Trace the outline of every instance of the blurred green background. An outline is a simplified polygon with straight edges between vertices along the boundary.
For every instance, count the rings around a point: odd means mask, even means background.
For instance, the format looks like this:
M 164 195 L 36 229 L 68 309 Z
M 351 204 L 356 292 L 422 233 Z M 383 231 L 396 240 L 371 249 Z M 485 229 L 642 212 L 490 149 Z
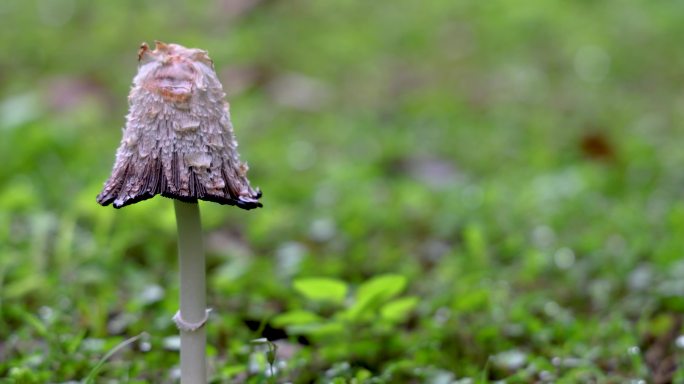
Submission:
M 110 171 L 121 134 L 139 43 L 156 39 L 209 50 L 226 90 L 242 158 L 250 163 L 250 181 L 264 191 L 264 209 L 249 212 L 214 204 L 201 204 L 208 256 L 209 304 L 215 311 L 208 326 L 211 382 L 429 383 L 534 382 L 666 383 L 684 381 L 682 321 L 684 294 L 683 112 L 684 3 L 604 1 L 313 1 L 237 0 L 165 1 L 5 0 L 0 3 L 0 365 L 0 377 L 7 383 L 75 382 L 90 376 L 103 383 L 174 382 L 178 376 L 176 331 L 171 319 L 177 308 L 178 286 L 172 201 L 159 197 L 119 210 L 101 207 L 94 201 Z

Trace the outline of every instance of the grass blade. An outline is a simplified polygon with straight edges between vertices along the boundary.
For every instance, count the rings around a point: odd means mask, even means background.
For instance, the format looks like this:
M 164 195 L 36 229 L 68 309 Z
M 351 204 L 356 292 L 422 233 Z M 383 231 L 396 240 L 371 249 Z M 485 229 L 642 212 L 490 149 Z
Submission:
M 94 383 L 94 380 L 100 370 L 106 361 L 119 351 L 131 344 L 137 341 L 143 337 L 147 336 L 147 332 L 143 332 L 140 334 L 123 341 L 113 348 L 99 360 L 97 364 L 93 368 L 88 375 L 83 381 L 84 384 L 89 384 Z

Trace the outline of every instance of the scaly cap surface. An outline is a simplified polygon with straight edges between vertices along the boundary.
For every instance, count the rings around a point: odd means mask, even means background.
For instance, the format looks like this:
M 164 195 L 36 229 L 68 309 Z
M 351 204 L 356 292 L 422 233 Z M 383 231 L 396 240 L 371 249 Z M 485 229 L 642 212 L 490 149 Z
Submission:
M 224 100 L 225 94 L 206 51 L 158 42 L 153 51 L 143 42 L 138 53 L 139 65 L 129 96 L 129 111 L 112 173 L 96 200 L 103 206 L 112 204 L 116 209 L 158 195 L 186 201 L 206 200 L 250 209 L 260 207 L 261 190 L 252 188 L 247 177 L 248 166 L 240 161 L 229 113 L 229 104 Z

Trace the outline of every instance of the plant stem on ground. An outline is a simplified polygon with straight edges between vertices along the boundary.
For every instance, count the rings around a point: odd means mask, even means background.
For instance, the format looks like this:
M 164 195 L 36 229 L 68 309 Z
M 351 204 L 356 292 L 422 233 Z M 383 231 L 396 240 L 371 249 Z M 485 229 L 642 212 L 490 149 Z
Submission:
M 180 277 L 180 318 L 187 323 L 201 323 L 206 316 L 206 281 L 205 260 L 199 207 L 197 203 L 190 203 L 174 200 L 174 204 L 177 222 Z M 186 384 L 206 383 L 206 334 L 204 326 L 192 331 L 180 329 L 181 339 L 180 359 L 181 363 L 181 383 Z

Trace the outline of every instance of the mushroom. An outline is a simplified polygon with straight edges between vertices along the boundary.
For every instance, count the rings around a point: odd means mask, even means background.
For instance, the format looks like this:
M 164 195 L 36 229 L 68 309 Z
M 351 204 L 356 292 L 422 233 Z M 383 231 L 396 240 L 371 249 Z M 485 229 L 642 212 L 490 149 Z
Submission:
M 177 222 L 180 275 L 181 281 L 180 310 L 173 318 L 181 333 L 181 383 L 206 383 L 206 361 L 205 356 L 206 336 L 203 326 L 207 319 L 206 298 L 205 266 L 200 217 L 197 201 L 202 200 L 237 206 L 247 210 L 260 207 L 261 190 L 251 187 L 246 175 L 248 166 L 240 161 L 229 113 L 229 104 L 224 100 L 225 94 L 214 70 L 213 63 L 206 51 L 157 41 L 154 50 L 150 50 L 146 42 L 142 44 L 138 53 L 139 65 L 129 96 L 129 111 L 112 173 L 97 198 L 98 204 L 120 208 L 159 195 L 173 199 Z

